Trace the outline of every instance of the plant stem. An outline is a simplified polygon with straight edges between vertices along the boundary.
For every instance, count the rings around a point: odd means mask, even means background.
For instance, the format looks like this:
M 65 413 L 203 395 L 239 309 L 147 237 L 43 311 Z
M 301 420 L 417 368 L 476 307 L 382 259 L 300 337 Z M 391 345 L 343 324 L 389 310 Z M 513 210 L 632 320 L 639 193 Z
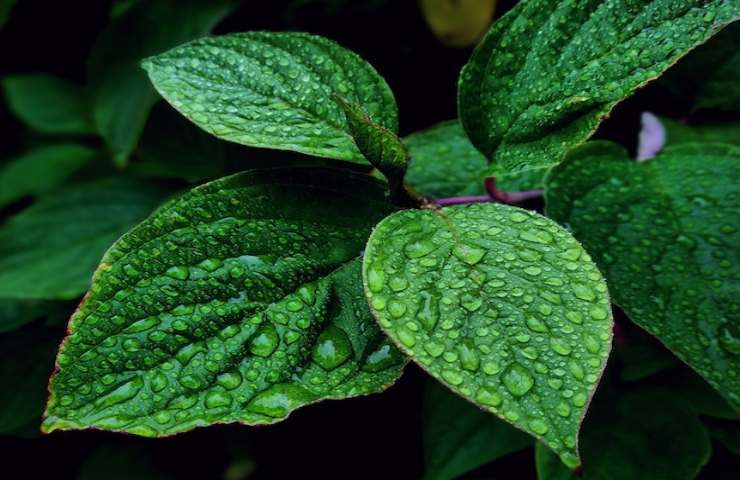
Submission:
M 482 195 L 462 196 L 439 199 L 434 203 L 441 207 L 445 206 L 475 203 L 486 203 L 491 202 L 512 204 L 521 202 L 529 199 L 541 197 L 543 194 L 543 190 L 533 190 L 517 192 L 506 192 L 496 189 L 495 180 L 493 177 L 487 177 L 484 182 L 488 195 Z

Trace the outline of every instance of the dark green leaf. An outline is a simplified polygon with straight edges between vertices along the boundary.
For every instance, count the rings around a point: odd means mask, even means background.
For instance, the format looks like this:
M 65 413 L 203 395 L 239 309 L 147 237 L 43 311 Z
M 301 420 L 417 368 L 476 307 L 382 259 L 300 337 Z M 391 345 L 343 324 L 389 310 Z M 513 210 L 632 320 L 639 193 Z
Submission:
M 583 475 L 575 475 L 563 466 L 554 454 L 540 445 L 536 446 L 536 462 L 539 480 L 628 480 L 639 479 L 662 480 L 687 480 L 694 479 L 702 466 L 708 461 L 711 454 L 711 446 L 707 431 L 687 405 L 669 391 L 657 389 L 642 389 L 635 392 L 610 395 L 609 402 L 605 402 L 598 398 L 584 424 L 582 437 L 583 463 Z
M 740 57 L 737 46 L 740 41 L 740 24 L 736 23 L 726 27 L 708 42 L 700 46 L 683 59 L 662 78 L 660 82 L 668 87 L 676 95 L 693 102 L 695 108 L 714 108 L 728 110 L 740 110 L 740 89 L 738 85 L 740 78 Z
M 52 76 L 41 74 L 7 76 L 3 80 L 2 85 L 10 110 L 29 127 L 42 133 L 59 134 L 89 134 L 95 131 L 88 101 L 81 87 Z
M 172 191 L 163 187 L 124 178 L 112 178 L 74 186 L 47 196 L 12 218 L 0 228 L 0 298 L 17 299 L 72 299 L 83 293 L 90 286 L 90 278 L 106 248 L 123 233 L 151 212 L 162 199 Z
M 0 0 L 0 29 L 2 29 L 6 24 L 12 11 L 12 10 L 16 3 L 16 0 Z
M 72 143 L 68 144 L 57 144 L 35 148 L 25 153 L 5 164 L 0 169 L 0 208 L 27 195 L 35 195 L 47 192 L 57 186 L 90 161 L 97 155 L 96 151 L 82 145 Z
M 683 397 L 689 402 L 696 413 L 703 416 L 725 419 L 736 420 L 740 420 L 740 412 L 735 409 L 700 377 L 692 372 L 686 372 L 687 374 L 680 376 L 671 386 L 672 389 Z
M 691 49 L 706 40 L 724 25 L 740 17 L 740 3 L 732 0 L 637 0 L 627 4 L 618 0 L 529 0 L 521 2 L 493 25 L 460 74 L 459 108 L 463 124 L 474 145 L 489 159 L 508 171 L 516 171 L 558 164 L 569 149 L 585 141 L 616 104 L 647 82 L 657 77 Z
M 683 123 L 664 118 L 659 118 L 660 122 L 665 129 L 667 145 L 675 145 L 685 143 L 709 143 L 714 142 L 734 144 L 740 146 L 740 122 L 713 123 L 694 125 L 687 125 Z
M 144 58 L 205 34 L 234 7 L 235 2 L 231 0 L 214 0 L 205 2 L 198 0 L 149 0 L 135 4 L 113 20 L 102 33 L 92 52 L 88 68 L 94 96 L 94 120 L 98 131 L 103 137 L 117 165 L 125 165 L 130 154 L 135 148 L 152 106 L 158 98 L 138 64 Z
M 57 357 L 58 371 L 51 381 L 51 395 L 43 428 L 47 431 L 93 427 L 150 436 L 171 434 L 214 423 L 264 424 L 278 422 L 297 408 L 324 399 L 349 397 L 383 390 L 400 375 L 404 359 L 385 339 L 370 316 L 362 291 L 359 255 L 372 226 L 390 210 L 382 183 L 368 176 L 331 169 L 296 168 L 245 172 L 201 186 L 161 207 L 151 217 L 123 236 L 106 254 L 93 280 L 92 289 L 70 321 L 71 334 L 64 342 Z
M 383 329 L 414 361 L 455 392 L 540 439 L 559 453 L 563 461 L 572 467 L 579 463 L 576 434 L 606 362 L 612 338 L 612 320 L 606 284 L 595 265 L 572 236 L 552 221 L 534 213 L 507 205 L 488 203 L 398 212 L 384 219 L 373 232 L 366 247 L 363 270 L 365 290 L 373 312 Z
M 463 195 L 475 195 L 485 193 L 483 178 L 487 163 L 485 158 L 471 145 L 458 120 L 450 120 L 412 134 L 403 139 L 411 158 L 405 181 L 419 194 L 435 198 L 449 197 Z
M 322 37 L 300 33 L 249 32 L 197 40 L 146 60 L 143 65 L 158 92 L 179 111 L 203 129 L 220 138 L 246 145 L 296 151 L 308 154 L 365 163 L 350 134 L 345 114 L 332 96 L 339 95 L 365 109 L 373 121 L 395 133 L 398 127 L 397 107 L 389 87 L 375 69 L 357 55 Z
M 471 144 L 458 120 L 450 120 L 436 125 L 425 130 L 413 133 L 404 139 L 411 158 L 406 178 L 409 185 L 420 194 L 434 198 L 439 198 L 466 195 L 485 194 L 484 181 L 485 176 L 494 176 L 496 180 L 496 188 L 506 192 L 530 190 L 542 188 L 544 174 L 548 169 L 538 169 L 513 174 L 496 169 L 489 171 L 485 157 Z
M 571 228 L 574 234 L 594 256 L 612 286 L 615 300 L 633 321 L 654 335 L 736 406 L 740 406 L 740 303 L 740 285 L 736 280 L 740 242 L 740 148 L 721 144 L 688 144 L 668 147 L 657 158 L 641 163 L 631 161 L 622 147 L 606 142 L 592 142 L 573 152 L 565 162 L 552 170 L 548 177 L 546 194 L 548 215 Z
M 713 422 L 707 426 L 712 437 L 718 441 L 733 454 L 738 457 L 740 457 L 740 422 L 732 422 L 727 421 L 723 422 Z
M 426 389 L 423 415 L 424 423 L 425 480 L 450 480 L 503 456 L 533 445 L 532 438 L 448 391 L 437 382 L 429 381 Z
M 404 145 L 398 137 L 391 131 L 373 121 L 363 107 L 336 94 L 335 99 L 345 113 L 348 131 L 352 137 L 358 149 L 370 164 L 383 174 L 388 181 L 392 192 L 396 192 L 401 187 L 408 164 L 408 154 Z
M 26 329 L 0 336 L 0 434 L 25 436 L 32 436 L 38 432 L 47 392 L 47 377 L 53 369 L 53 357 L 58 336 L 48 329 Z
M 51 302 L 31 300 L 16 300 L 0 299 L 0 334 L 14 330 L 23 325 L 31 322 L 42 317 L 51 307 Z

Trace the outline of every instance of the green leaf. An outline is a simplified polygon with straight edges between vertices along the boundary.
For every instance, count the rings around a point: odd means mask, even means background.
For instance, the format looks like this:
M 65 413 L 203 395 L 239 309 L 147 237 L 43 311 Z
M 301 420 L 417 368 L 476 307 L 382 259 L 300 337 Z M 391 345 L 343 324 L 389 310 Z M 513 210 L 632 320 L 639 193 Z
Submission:
M 373 232 L 366 247 L 363 270 L 365 290 L 373 312 L 381 326 L 408 356 L 455 392 L 540 439 L 558 452 L 566 464 L 578 465 L 577 432 L 588 403 L 603 370 L 610 349 L 612 320 L 606 285 L 588 255 L 566 231 L 548 219 L 531 212 L 506 205 L 488 203 L 398 212 L 383 220 Z
M 484 180 L 485 176 L 495 176 L 497 188 L 504 191 L 522 191 L 542 188 L 543 180 L 547 168 L 511 174 L 498 168 L 489 172 L 486 159 L 471 143 L 458 120 L 450 120 L 407 136 L 404 140 L 410 156 L 410 162 L 406 177 L 407 183 L 420 194 L 434 198 L 438 198 L 467 195 L 485 194 Z
M 404 360 L 377 329 L 363 297 L 359 255 L 372 226 L 393 208 L 386 201 L 382 182 L 365 175 L 327 169 L 297 168 L 245 172 L 204 185 L 166 204 L 111 246 L 94 277 L 92 289 L 70 322 L 71 335 L 64 341 L 57 359 L 58 371 L 52 379 L 44 431 L 93 427 L 150 436 L 171 434 L 214 423 L 264 424 L 278 422 L 297 408 L 323 399 L 344 398 L 383 390 L 400 375 Z
M 26 329 L 0 336 L 0 434 L 27 437 L 37 434 L 47 393 L 47 378 L 53 367 L 54 350 L 59 337 L 47 329 Z
M 585 141 L 618 102 L 630 95 L 638 88 L 659 75 L 695 46 L 705 41 L 724 25 L 740 17 L 740 3 L 728 0 L 639 0 L 626 5 L 618 0 L 529 0 L 521 2 L 495 23 L 462 70 L 459 87 L 459 108 L 463 124 L 474 145 L 489 159 L 508 171 L 518 171 L 558 164 L 569 149 Z
M 423 413 L 424 431 L 425 480 L 450 480 L 503 456 L 533 445 L 531 437 L 499 420 L 445 389 L 437 382 L 429 381 L 426 388 Z
M 631 480 L 639 478 L 654 480 L 693 480 L 711 455 L 711 446 L 707 431 L 688 406 L 671 392 L 659 389 L 641 389 L 627 393 L 611 393 L 608 403 L 597 398 L 583 428 L 583 475 L 577 475 L 565 468 L 551 452 L 537 444 L 535 455 L 538 476 L 538 480 Z
M 707 426 L 712 437 L 719 442 L 733 454 L 737 457 L 740 457 L 740 423 L 736 422 L 713 422 Z
M 89 134 L 95 132 L 88 101 L 82 88 L 59 78 L 43 74 L 10 75 L 2 80 L 2 86 L 10 110 L 29 127 L 42 133 L 55 134 Z
M 16 300 L 0 299 L 0 333 L 3 333 L 15 330 L 25 324 L 29 323 L 42 317 L 50 308 L 52 302 L 39 301 L 33 300 Z
M 85 146 L 73 143 L 44 146 L 28 151 L 7 163 L 0 168 L 0 208 L 27 195 L 36 195 L 47 192 L 63 182 L 78 170 L 96 157 L 97 152 Z
M 88 67 L 88 73 L 94 97 L 94 121 L 112 154 L 116 165 L 125 166 L 129 156 L 136 146 L 150 111 L 158 98 L 139 66 L 142 59 L 209 32 L 213 26 L 234 8 L 235 2 L 231 0 L 216 0 L 205 2 L 198 0 L 150 0 L 135 4 L 113 20 L 102 32 L 92 52 Z
M 740 24 L 736 23 L 728 26 L 721 31 L 709 41 L 695 49 L 666 74 L 659 82 L 665 85 L 676 95 L 693 103 L 695 108 L 716 108 L 722 110 L 740 110 L 740 90 L 737 85 L 740 78 L 740 55 L 737 51 L 737 46 L 740 41 Z
M 631 382 L 642 380 L 663 371 L 680 363 L 677 358 L 661 345 L 650 335 L 634 327 L 636 331 L 625 340 L 623 345 L 617 344 L 616 354 L 620 362 L 619 376 L 622 381 Z M 627 325 L 620 325 L 623 329 Z
M 553 169 L 548 177 L 546 195 L 548 216 L 571 227 L 574 234 L 594 256 L 613 288 L 615 300 L 632 320 L 655 336 L 736 406 L 740 406 L 740 322 L 740 286 L 735 279 L 738 258 L 740 211 L 740 148 L 721 144 L 688 144 L 668 147 L 657 158 L 641 163 L 631 161 L 622 147 L 606 142 L 592 142 L 575 151 L 564 163 Z
M 387 178 L 392 192 L 396 192 L 401 187 L 408 164 L 408 154 L 404 145 L 395 134 L 386 128 L 374 122 L 361 105 L 349 101 L 343 97 L 336 95 L 335 99 L 345 113 L 348 130 L 359 150 L 369 163 Z
M 474 148 L 457 120 L 449 120 L 403 138 L 411 158 L 405 179 L 409 186 L 422 195 L 437 198 L 467 195 L 476 195 L 485 193 L 484 182 L 484 171 L 487 165 L 486 159 Z
M 113 241 L 152 211 L 171 190 L 159 186 L 125 178 L 112 178 L 73 186 L 45 197 L 13 217 L 0 228 L 0 298 L 17 299 L 72 299 L 83 293 L 90 286 L 90 278 L 101 256 Z
M 659 118 L 660 122 L 664 128 L 666 133 L 666 145 L 674 145 L 686 143 L 728 143 L 740 146 L 740 122 L 712 123 L 693 125 L 687 125 L 683 123 L 664 118 Z
M 333 96 L 340 95 L 365 109 L 373 121 L 395 133 L 398 127 L 397 108 L 391 90 L 374 68 L 355 54 L 322 37 L 300 33 L 247 32 L 197 40 L 146 60 L 143 65 L 158 92 L 179 111 L 203 129 L 220 138 L 245 145 L 295 151 L 318 156 L 364 163 L 365 159 L 353 141 L 344 112 Z
M 708 384 L 704 379 L 690 371 L 686 371 L 684 375 L 678 376 L 670 385 L 672 389 L 683 397 L 690 403 L 692 408 L 698 415 L 723 419 L 736 420 L 740 420 L 740 411 L 735 409 L 721 396 L 713 389 Z

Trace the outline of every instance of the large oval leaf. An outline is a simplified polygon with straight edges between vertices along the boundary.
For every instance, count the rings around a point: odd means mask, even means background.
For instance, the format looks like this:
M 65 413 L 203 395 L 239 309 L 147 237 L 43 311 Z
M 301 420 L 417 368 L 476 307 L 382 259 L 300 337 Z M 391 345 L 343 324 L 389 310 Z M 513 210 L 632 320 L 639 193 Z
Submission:
M 391 210 L 379 181 L 362 175 L 327 169 L 299 169 L 247 172 L 204 185 L 167 204 L 111 247 L 96 273 L 91 291 L 70 321 L 69 332 L 57 358 L 58 370 L 53 377 L 44 430 L 94 427 L 151 436 L 169 434 L 212 423 L 238 422 L 257 424 L 277 422 L 298 407 L 326 398 L 340 398 L 382 390 L 399 376 L 403 360 L 375 326 L 364 299 L 358 256 L 373 224 Z
M 606 142 L 592 142 L 577 150 L 548 176 L 546 197 L 548 215 L 570 226 L 573 232 L 594 255 L 613 287 L 615 300 L 633 321 L 657 337 L 680 358 L 691 366 L 736 407 L 740 406 L 740 286 L 737 281 L 740 253 L 740 148 L 721 144 L 684 144 L 668 147 L 655 159 L 640 163 L 631 161 L 622 147 Z
M 322 37 L 300 33 L 247 32 L 197 40 L 146 60 L 143 65 L 155 87 L 166 100 L 197 125 L 220 138 L 251 146 L 290 150 L 337 159 L 365 162 L 364 157 L 354 144 L 344 112 L 333 96 L 338 95 L 364 108 L 372 120 L 395 133 L 398 127 L 397 108 L 391 90 L 374 68 L 355 54 Z
M 590 257 L 570 234 L 550 220 L 525 210 L 498 204 L 471 204 L 434 210 L 429 209 L 398 212 L 383 220 L 371 235 L 365 253 L 363 268 L 365 288 L 372 310 L 385 332 L 418 364 L 457 393 L 543 440 L 569 465 L 578 465 L 577 431 L 605 364 L 610 348 L 612 323 L 606 284 Z
M 618 102 L 630 95 L 639 87 L 658 76 L 692 48 L 705 41 L 724 25 L 740 17 L 740 2 L 733 0 L 638 0 L 625 3 L 620 0 L 527 0 L 521 2 L 493 25 L 460 74 L 459 107 L 462 122 L 473 143 L 490 160 L 511 171 L 558 164 L 569 149 L 585 141 Z

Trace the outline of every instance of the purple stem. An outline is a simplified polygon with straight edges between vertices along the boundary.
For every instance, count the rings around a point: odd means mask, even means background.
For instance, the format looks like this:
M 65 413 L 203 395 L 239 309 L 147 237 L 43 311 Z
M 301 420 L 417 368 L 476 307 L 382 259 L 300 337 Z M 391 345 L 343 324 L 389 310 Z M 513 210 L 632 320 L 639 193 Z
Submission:
M 474 203 L 483 203 L 494 202 L 511 204 L 512 203 L 518 203 L 529 199 L 541 197 L 543 194 L 543 190 L 533 190 L 517 192 L 506 192 L 496 189 L 495 180 L 492 176 L 485 179 L 485 185 L 488 195 L 481 195 L 467 196 L 451 197 L 439 199 L 435 202 L 439 207 L 454 205 Z

